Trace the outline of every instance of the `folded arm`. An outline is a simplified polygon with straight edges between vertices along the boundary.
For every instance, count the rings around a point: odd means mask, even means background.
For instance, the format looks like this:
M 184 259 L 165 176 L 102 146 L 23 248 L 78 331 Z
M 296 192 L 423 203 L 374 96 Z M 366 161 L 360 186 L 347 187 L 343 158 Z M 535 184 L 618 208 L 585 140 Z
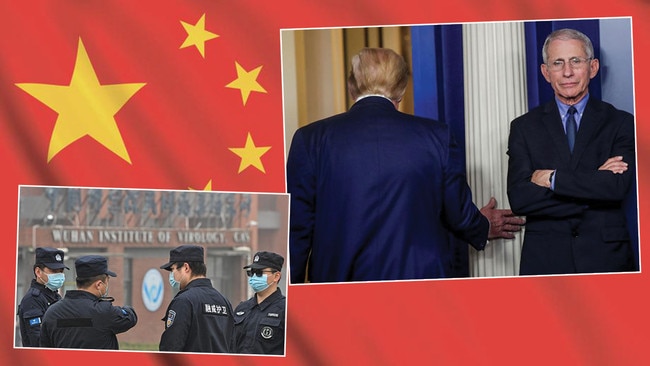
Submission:
M 507 193 L 512 211 L 518 215 L 541 215 L 559 218 L 567 217 L 581 213 L 584 209 L 584 205 L 574 202 L 570 198 L 557 195 L 547 187 L 551 169 L 539 173 L 534 176 L 535 170 L 533 166 L 533 160 L 524 136 L 519 125 L 512 123 L 508 145 L 508 164 Z M 540 184 L 533 183 L 534 178 Z

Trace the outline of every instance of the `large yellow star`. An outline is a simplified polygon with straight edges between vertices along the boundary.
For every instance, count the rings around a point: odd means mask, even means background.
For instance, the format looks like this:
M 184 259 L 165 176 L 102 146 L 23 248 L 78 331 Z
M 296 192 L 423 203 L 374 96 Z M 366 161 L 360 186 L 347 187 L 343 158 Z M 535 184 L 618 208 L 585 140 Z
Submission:
M 256 80 L 263 66 L 260 66 L 251 71 L 247 71 L 240 65 L 236 62 L 237 79 L 226 85 L 226 87 L 240 89 L 243 102 L 245 106 L 247 101 L 251 91 L 266 93 L 266 91 Z
M 256 147 L 250 133 L 250 131 L 247 136 L 246 142 L 244 148 L 228 148 L 230 150 L 241 158 L 241 160 L 238 172 L 240 174 L 243 170 L 252 165 L 253 166 L 262 172 L 265 173 L 264 167 L 261 161 L 261 156 L 265 154 L 272 146 L 260 147 Z
M 192 46 L 196 46 L 202 57 L 205 58 L 205 42 L 212 39 L 219 37 L 218 35 L 209 31 L 205 30 L 205 12 L 195 25 L 190 24 L 183 21 L 181 23 L 188 35 L 183 43 L 180 47 L 181 49 L 187 47 Z
M 82 41 L 80 37 L 78 44 L 78 50 L 75 65 L 69 86 L 29 83 L 16 83 L 17 86 L 58 113 L 58 117 L 51 136 L 48 151 L 48 162 L 61 151 L 72 143 L 85 136 L 89 136 L 129 163 L 132 163 L 114 117 L 123 106 L 145 83 L 138 83 L 101 85 L 94 70 Z

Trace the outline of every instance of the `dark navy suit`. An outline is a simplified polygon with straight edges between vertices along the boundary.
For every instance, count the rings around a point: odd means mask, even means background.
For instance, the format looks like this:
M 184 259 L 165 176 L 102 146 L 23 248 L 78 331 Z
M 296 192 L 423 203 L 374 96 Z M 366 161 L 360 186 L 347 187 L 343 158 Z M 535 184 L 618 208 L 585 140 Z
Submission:
M 508 147 L 508 195 L 512 211 L 516 214 L 527 216 L 524 241 L 521 257 L 520 275 L 624 271 L 635 269 L 625 214 L 621 206 L 635 176 L 635 160 L 634 123 L 632 114 L 615 109 L 612 105 L 590 98 L 585 108 L 577 135 L 573 155 L 570 151 L 556 102 L 552 101 L 534 109 L 513 121 L 511 125 Z M 533 171 L 539 169 L 556 169 L 554 191 L 530 182 Z M 627 171 L 621 174 L 597 170 L 607 159 L 619 155 L 629 164 Z
M 448 128 L 439 122 L 402 113 L 385 97 L 372 96 L 361 99 L 346 112 L 302 127 L 294 135 L 287 162 L 288 190 L 291 196 L 290 233 L 290 258 L 291 282 L 304 283 L 308 264 L 308 282 L 332 282 L 435 278 L 448 277 L 452 275 L 453 248 L 448 236 L 452 233 L 481 250 L 487 242 L 489 223 L 472 202 L 471 192 L 467 184 L 460 152 L 451 140 Z

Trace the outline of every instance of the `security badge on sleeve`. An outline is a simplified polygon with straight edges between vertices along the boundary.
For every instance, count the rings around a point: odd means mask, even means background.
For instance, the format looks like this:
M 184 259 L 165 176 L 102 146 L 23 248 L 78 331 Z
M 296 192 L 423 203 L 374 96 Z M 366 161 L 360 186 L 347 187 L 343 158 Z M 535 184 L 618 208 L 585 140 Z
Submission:
M 167 328 L 171 327 L 174 321 L 176 314 L 174 310 L 169 310 L 168 313 L 166 323 L 166 328 Z

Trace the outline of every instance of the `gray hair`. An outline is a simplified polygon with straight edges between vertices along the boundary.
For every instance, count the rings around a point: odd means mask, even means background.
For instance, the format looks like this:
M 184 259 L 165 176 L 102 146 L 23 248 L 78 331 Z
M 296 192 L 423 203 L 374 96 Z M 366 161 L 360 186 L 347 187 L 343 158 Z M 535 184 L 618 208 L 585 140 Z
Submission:
M 542 50 L 543 62 L 546 64 L 548 61 L 548 48 L 551 42 L 555 40 L 578 40 L 583 44 L 583 48 L 587 56 L 587 58 L 592 59 L 594 58 L 594 51 L 592 43 L 590 39 L 583 33 L 577 30 L 565 28 L 554 31 L 548 35 L 544 43 Z

